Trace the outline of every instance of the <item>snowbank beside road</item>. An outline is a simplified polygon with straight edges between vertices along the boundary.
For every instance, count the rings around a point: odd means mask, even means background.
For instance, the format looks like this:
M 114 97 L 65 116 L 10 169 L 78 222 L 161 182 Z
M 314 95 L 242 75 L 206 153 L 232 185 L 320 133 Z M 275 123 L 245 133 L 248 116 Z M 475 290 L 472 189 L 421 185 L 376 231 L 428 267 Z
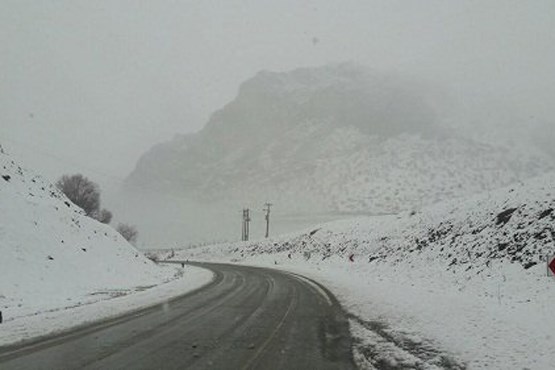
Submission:
M 82 302 L 73 306 L 61 307 L 45 311 L 38 312 L 34 314 L 7 321 L 0 328 L 0 347 L 48 335 L 62 332 L 98 321 L 110 319 L 142 309 L 160 304 L 199 288 L 210 282 L 213 278 L 213 274 L 209 270 L 188 266 L 180 273 L 178 278 L 142 291 L 136 291 L 116 297 L 110 298 L 103 297 L 94 301 Z M 168 273 L 175 273 L 175 268 L 165 267 Z
M 302 273 L 323 283 L 335 293 L 352 315 L 351 326 L 357 343 L 355 353 L 361 366 L 383 368 L 427 367 L 454 368 L 550 369 L 555 361 L 553 349 L 555 318 L 552 313 L 555 300 L 555 280 L 546 275 L 545 256 L 555 252 L 555 175 L 551 174 L 521 185 L 428 208 L 416 213 L 335 222 L 315 227 L 307 232 L 266 241 L 231 244 L 193 249 L 178 253 L 177 258 L 229 261 L 278 267 Z
M 0 148 L 0 309 L 4 320 L 0 327 L 0 345 L 68 328 L 81 322 L 108 317 L 144 305 L 151 305 L 175 295 L 180 295 L 211 280 L 213 274 L 203 270 L 188 268 L 184 270 L 156 265 L 121 237 L 115 230 L 84 215 L 83 211 L 72 203 L 54 186 L 41 177 L 22 167 Z M 75 309 L 93 303 L 94 308 Z M 112 298 L 133 295 L 124 299 Z

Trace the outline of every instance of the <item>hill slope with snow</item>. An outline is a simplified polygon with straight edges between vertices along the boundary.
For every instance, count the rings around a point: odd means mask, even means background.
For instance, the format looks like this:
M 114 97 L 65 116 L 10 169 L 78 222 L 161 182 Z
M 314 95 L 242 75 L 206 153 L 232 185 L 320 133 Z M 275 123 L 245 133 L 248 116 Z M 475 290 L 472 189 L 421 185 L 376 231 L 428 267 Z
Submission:
M 446 271 L 464 268 L 464 275 L 472 276 L 487 272 L 490 264 L 495 262 L 518 265 L 523 269 L 538 268 L 546 270 L 542 263 L 547 255 L 555 253 L 555 174 L 548 174 L 525 183 L 469 198 L 440 204 L 425 208 L 421 212 L 330 223 L 312 233 L 302 234 L 279 246 L 280 250 L 292 253 L 321 253 L 323 257 L 356 255 L 372 264 L 389 263 L 410 263 L 432 261 L 445 264 Z M 250 248 L 241 248 L 242 254 L 274 252 L 276 245 L 254 244 Z
M 127 242 L 112 228 L 85 216 L 83 211 L 72 203 L 53 185 L 34 173 L 22 167 L 0 148 L 0 308 L 6 321 L 50 310 L 76 306 L 86 303 L 120 295 L 161 283 L 172 278 L 175 271 L 161 269 Z
M 283 73 L 261 72 L 241 85 L 236 98 L 214 114 L 204 128 L 196 134 L 177 137 L 173 141 L 156 146 L 142 157 L 126 182 L 126 191 L 161 192 L 224 204 L 232 202 L 235 207 L 247 204 L 262 204 L 269 199 L 290 213 L 317 212 L 384 214 L 396 212 L 497 188 L 541 174 L 554 167 L 545 155 L 532 149 L 521 151 L 466 139 L 452 133 L 439 122 L 423 88 L 404 78 L 375 72 L 353 64 L 340 64 L 316 68 L 303 68 Z
M 198 260 L 215 260 L 267 265 L 300 272 L 317 279 L 329 286 L 351 313 L 351 329 L 356 339 L 355 351 L 361 368 L 452 368 L 512 369 L 516 368 L 551 369 L 555 359 L 552 349 L 553 345 L 555 278 L 547 276 L 546 256 L 555 254 L 555 174 L 551 173 L 527 182 L 465 199 L 461 199 L 394 216 L 365 217 L 319 225 L 304 232 L 267 240 L 198 248 L 181 251 L 177 257 Z

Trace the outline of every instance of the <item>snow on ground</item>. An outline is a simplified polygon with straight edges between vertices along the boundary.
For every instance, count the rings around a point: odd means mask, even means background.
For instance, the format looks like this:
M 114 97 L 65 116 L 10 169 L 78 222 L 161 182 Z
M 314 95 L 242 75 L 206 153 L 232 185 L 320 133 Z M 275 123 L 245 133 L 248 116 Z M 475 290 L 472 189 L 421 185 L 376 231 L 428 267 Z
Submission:
M 207 270 L 188 266 L 180 273 L 178 278 L 142 291 L 137 291 L 132 294 L 125 294 L 109 299 L 105 297 L 94 301 L 82 301 L 72 306 L 61 307 L 40 312 L 4 322 L 0 327 L 0 346 L 8 345 L 27 340 L 80 327 L 95 322 L 113 318 L 159 304 L 161 304 L 161 309 L 166 309 L 166 302 L 176 297 L 199 288 L 212 280 L 213 274 Z
M 184 270 L 168 267 L 159 267 L 123 239 L 115 230 L 88 217 L 51 184 L 32 172 L 23 168 L 0 148 L 0 309 L 4 320 L 0 327 L 0 345 L 69 328 L 80 323 L 113 316 L 126 310 L 155 304 L 198 287 L 213 279 L 210 272 L 190 267 Z
M 194 260 L 216 260 L 277 267 L 301 273 L 317 280 L 331 289 L 349 312 L 355 344 L 354 353 L 361 368 L 395 369 L 399 368 L 552 369 L 555 362 L 555 318 L 553 311 L 555 300 L 555 279 L 547 275 L 546 256 L 555 253 L 555 174 L 549 174 L 526 183 L 467 199 L 436 205 L 415 213 L 340 221 L 318 226 L 304 232 L 267 240 L 196 248 L 178 252 L 176 257 Z

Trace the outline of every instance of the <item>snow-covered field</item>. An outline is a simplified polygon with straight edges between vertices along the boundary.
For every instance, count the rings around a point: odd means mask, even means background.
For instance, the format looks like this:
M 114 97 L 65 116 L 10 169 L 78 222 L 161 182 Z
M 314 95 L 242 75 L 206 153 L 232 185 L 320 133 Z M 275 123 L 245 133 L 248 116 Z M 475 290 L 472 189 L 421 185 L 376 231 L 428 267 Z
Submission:
M 301 273 L 322 282 L 337 295 L 351 315 L 351 329 L 355 339 L 355 355 L 362 368 L 441 368 L 552 369 L 555 362 L 554 342 L 555 338 L 555 278 L 547 276 L 546 256 L 555 253 L 555 174 L 549 174 L 526 183 L 473 197 L 437 205 L 415 213 L 349 220 L 320 225 L 300 233 L 267 240 L 196 248 L 178 252 L 176 257 L 197 260 L 215 260 L 277 267 Z
M 63 330 L 82 323 L 114 316 L 126 311 L 156 304 L 196 288 L 210 281 L 212 276 L 211 272 L 190 267 L 183 270 L 171 267 L 159 267 L 123 239 L 115 230 L 88 217 L 51 184 L 32 172 L 23 168 L 0 148 L 0 309 L 4 320 L 0 327 L 0 346 L 36 336 Z

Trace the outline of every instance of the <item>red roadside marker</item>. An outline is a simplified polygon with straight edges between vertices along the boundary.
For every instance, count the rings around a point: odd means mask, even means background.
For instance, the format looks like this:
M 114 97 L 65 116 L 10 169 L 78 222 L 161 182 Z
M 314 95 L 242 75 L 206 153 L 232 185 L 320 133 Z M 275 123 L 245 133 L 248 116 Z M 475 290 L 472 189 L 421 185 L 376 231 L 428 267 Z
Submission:
M 548 257 L 548 272 L 551 272 L 551 275 L 554 276 L 555 276 L 555 256 L 552 256 Z

